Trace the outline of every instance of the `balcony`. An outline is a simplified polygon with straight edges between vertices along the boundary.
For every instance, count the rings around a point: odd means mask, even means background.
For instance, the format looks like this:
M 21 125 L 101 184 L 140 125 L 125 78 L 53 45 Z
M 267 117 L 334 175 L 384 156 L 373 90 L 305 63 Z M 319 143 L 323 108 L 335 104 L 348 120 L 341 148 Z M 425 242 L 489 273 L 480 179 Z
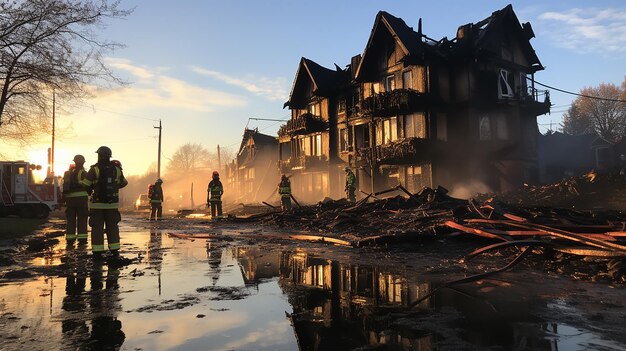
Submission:
M 550 99 L 550 92 L 547 90 L 538 90 L 528 86 L 528 90 L 522 93 L 521 97 L 521 101 L 522 107 L 528 110 L 535 116 L 545 114 L 550 112 L 550 108 L 551 104 Z M 543 101 L 539 100 L 543 99 Z
M 442 146 L 444 142 L 437 140 L 412 137 L 402 139 L 383 145 L 377 145 L 374 150 L 377 164 L 403 164 L 431 160 L 438 157 L 442 154 Z
M 317 167 L 325 167 L 328 165 L 328 161 L 327 156 L 306 156 L 292 157 L 287 160 L 279 160 L 279 168 L 282 173 L 288 173 L 295 170 L 310 170 Z
M 289 120 L 287 123 L 281 126 L 278 132 L 279 137 L 287 136 L 300 135 L 324 131 L 328 129 L 328 123 L 318 116 L 315 116 L 309 113 L 306 113 L 301 115 L 294 119 Z
M 388 92 L 379 93 L 364 99 L 361 101 L 349 111 L 349 115 L 371 115 L 375 117 L 385 117 L 414 112 L 427 104 L 427 95 L 411 89 L 398 89 Z

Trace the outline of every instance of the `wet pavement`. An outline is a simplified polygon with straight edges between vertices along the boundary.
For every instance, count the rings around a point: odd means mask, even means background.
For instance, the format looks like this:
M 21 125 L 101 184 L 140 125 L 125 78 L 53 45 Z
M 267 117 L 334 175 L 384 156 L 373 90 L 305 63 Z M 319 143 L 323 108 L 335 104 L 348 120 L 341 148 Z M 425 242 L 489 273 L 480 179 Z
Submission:
M 66 248 L 63 237 L 46 252 L 19 256 L 19 265 L 0 266 L 0 350 L 99 349 L 144 350 L 443 350 L 468 349 L 521 350 L 626 350 L 623 333 L 624 291 L 622 286 L 573 281 L 529 271 L 510 272 L 491 279 L 447 289 L 435 290 L 442 282 L 463 276 L 467 267 L 435 250 L 423 251 L 415 248 L 367 249 L 358 250 L 310 243 L 294 243 L 237 236 L 241 233 L 256 233 L 260 229 L 198 222 L 185 224 L 197 231 L 230 235 L 234 239 L 179 239 L 167 234 L 176 232 L 174 222 L 148 223 L 138 217 L 126 216 L 122 228 L 122 254 L 129 261 L 118 264 L 112 261 L 93 262 L 86 248 Z M 413 306 L 414 302 L 434 291 L 434 296 Z

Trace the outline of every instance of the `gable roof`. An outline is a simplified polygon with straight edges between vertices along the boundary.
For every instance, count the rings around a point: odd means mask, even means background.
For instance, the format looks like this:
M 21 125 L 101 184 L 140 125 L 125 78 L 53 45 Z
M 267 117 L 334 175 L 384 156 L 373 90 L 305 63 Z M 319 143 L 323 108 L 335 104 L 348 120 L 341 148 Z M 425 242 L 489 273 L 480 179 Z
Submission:
M 304 84 L 303 79 L 309 79 L 313 86 L 312 94 L 319 96 L 328 96 L 340 89 L 345 84 L 349 83 L 349 74 L 336 66 L 336 70 L 332 70 L 324 67 L 309 59 L 302 57 L 300 61 L 288 100 L 283 107 L 292 106 L 301 106 L 303 102 L 298 100 L 305 97 L 297 96 L 300 92 L 297 88 L 302 84 Z
M 276 137 L 264 134 L 258 132 L 258 129 L 251 129 L 245 128 L 241 144 L 239 150 L 238 154 L 240 154 L 245 147 L 248 141 L 252 139 L 255 145 L 278 145 L 278 141 Z
M 363 53 L 362 58 L 356 71 L 356 76 L 357 78 L 361 77 L 364 63 L 368 60 L 371 55 L 369 54 L 374 43 L 374 38 L 377 32 L 382 28 L 386 28 L 405 54 L 408 56 L 421 56 L 424 52 L 426 44 L 422 42 L 422 35 L 416 32 L 410 27 L 400 18 L 394 16 L 384 11 L 379 11 L 377 15 L 365 49 Z
M 477 55 L 482 50 L 496 52 L 500 47 L 501 40 L 499 40 L 503 33 L 510 33 L 518 38 L 530 66 L 534 72 L 544 69 L 539 60 L 534 49 L 530 43 L 530 38 L 536 37 L 529 22 L 521 24 L 513 9 L 510 4 L 500 10 L 494 11 L 490 16 L 476 23 L 471 23 L 460 27 L 457 33 L 456 44 L 456 50 L 465 48 L 471 50 Z M 464 37 L 467 35 L 469 40 L 464 40 L 457 35 L 464 32 Z

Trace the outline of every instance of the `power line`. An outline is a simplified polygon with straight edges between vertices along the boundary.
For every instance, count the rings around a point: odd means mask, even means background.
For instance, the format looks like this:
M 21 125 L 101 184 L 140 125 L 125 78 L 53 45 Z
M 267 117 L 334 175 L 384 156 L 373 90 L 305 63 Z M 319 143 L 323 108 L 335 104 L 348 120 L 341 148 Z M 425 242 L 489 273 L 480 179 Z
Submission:
M 592 96 L 583 94 L 576 93 L 561 89 L 548 85 L 538 82 L 535 80 L 531 78 L 527 77 L 527 79 L 538 85 L 557 91 L 564 93 L 569 94 L 576 96 L 582 97 L 599 100 L 614 102 L 619 102 L 626 103 L 626 100 L 604 98 L 596 96 Z
M 75 104 L 78 105 L 92 109 L 94 111 L 104 112 L 111 113 L 115 114 L 132 118 L 145 120 L 157 122 L 160 120 L 152 118 L 151 118 L 125 113 L 109 110 L 99 108 L 95 108 L 95 105 L 91 105 L 83 103 L 79 103 Z

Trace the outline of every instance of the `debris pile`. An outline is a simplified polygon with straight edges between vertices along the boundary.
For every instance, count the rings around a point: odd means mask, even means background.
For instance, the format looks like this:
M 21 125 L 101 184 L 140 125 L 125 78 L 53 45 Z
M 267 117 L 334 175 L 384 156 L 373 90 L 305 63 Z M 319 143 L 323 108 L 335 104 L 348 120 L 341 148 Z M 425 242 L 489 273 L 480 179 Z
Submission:
M 565 179 L 559 182 L 542 186 L 534 186 L 526 185 L 521 189 L 498 196 L 500 200 L 507 203 L 525 206 L 545 206 L 587 209 L 603 209 L 626 210 L 626 176 L 617 173 L 599 174 L 592 171 L 582 176 Z M 490 194 L 482 197 L 489 197 L 494 196 Z
M 361 246 L 414 241 L 430 238 L 436 239 L 462 234 L 469 234 L 497 242 L 476 250 L 467 255 L 467 259 L 493 251 L 507 250 L 513 247 L 524 249 L 525 255 L 536 249 L 559 254 L 592 257 L 607 261 L 609 275 L 615 280 L 624 281 L 626 276 L 626 214 L 615 211 L 585 211 L 553 207 L 525 206 L 507 204 L 494 197 L 481 200 L 463 200 L 448 196 L 445 188 L 440 187 L 436 189 L 426 188 L 417 194 L 411 193 L 401 186 L 371 195 L 354 204 L 341 200 L 335 201 L 327 199 L 314 206 L 299 207 L 285 212 L 275 212 L 258 216 L 253 220 L 261 220 L 265 223 L 298 230 L 319 232 L 326 236 L 336 236 L 356 247 Z M 368 201 L 384 193 L 389 193 L 401 191 L 406 195 Z M 522 258 L 513 260 L 516 265 Z

